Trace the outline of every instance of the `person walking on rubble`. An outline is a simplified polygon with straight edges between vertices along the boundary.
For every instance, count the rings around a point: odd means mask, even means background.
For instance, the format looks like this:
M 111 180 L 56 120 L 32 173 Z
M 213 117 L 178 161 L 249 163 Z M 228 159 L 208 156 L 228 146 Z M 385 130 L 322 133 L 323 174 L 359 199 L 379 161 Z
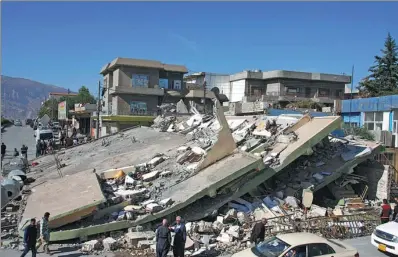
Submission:
M 262 222 L 257 222 L 254 226 L 252 230 L 250 240 L 251 242 L 256 244 L 256 245 L 261 242 L 264 241 L 265 235 L 265 225 L 267 224 L 267 220 L 264 218 L 260 221 Z
M 390 216 L 392 213 L 391 207 L 389 203 L 388 205 L 387 199 L 383 199 L 383 204 L 381 206 L 381 211 L 380 215 L 381 223 L 382 224 L 389 222 L 390 218 Z
M 30 250 L 32 253 L 32 257 L 35 257 L 36 255 L 37 250 L 36 249 L 36 243 L 38 231 L 37 232 L 36 221 L 33 217 L 30 221 L 30 224 L 25 228 L 24 235 L 24 250 L 21 256 L 22 257 L 26 256 L 26 255 Z
M 168 223 L 166 219 L 163 219 L 162 224 L 162 225 L 157 228 L 156 233 L 156 256 L 159 257 L 166 257 L 169 251 L 171 244 L 171 235 L 170 231 L 168 227 Z
M 43 217 L 40 221 L 40 238 L 38 243 L 36 246 L 37 250 L 42 244 L 44 253 L 51 255 L 49 249 L 50 231 L 48 225 L 50 214 L 49 212 L 46 212 Z
M 173 232 L 175 232 L 173 247 L 173 253 L 174 257 L 184 257 L 185 246 L 186 240 L 186 231 L 185 224 L 181 223 L 181 217 L 177 215 L 176 220 L 174 226 L 168 228 Z
M 21 153 L 27 160 L 27 155 L 28 147 L 23 144 L 21 148 Z

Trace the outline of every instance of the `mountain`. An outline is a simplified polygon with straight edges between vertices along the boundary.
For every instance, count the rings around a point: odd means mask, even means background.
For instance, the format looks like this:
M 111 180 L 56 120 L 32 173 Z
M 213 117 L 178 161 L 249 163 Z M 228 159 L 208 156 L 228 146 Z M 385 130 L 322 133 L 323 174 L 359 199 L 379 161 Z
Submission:
M 41 105 L 41 102 L 48 98 L 50 92 L 67 92 L 67 89 L 51 85 L 44 84 L 39 82 L 27 79 L 11 77 L 2 75 L 1 78 L 1 115 L 8 118 L 18 119 L 35 118 Z

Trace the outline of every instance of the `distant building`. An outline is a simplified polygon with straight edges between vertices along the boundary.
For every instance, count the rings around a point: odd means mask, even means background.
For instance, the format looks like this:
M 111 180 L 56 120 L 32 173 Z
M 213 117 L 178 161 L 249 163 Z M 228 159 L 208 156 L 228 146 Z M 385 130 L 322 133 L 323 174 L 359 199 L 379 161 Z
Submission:
M 252 70 L 254 71 L 244 71 L 236 74 L 230 75 L 230 88 L 224 92 L 231 102 L 244 101 L 251 102 L 256 100 L 275 104 L 279 104 L 283 107 L 289 103 L 304 100 L 311 100 L 322 103 L 326 106 L 332 106 L 335 100 L 342 100 L 344 97 L 345 85 L 351 82 L 351 76 L 320 73 L 301 72 L 280 70 L 270 71 Z

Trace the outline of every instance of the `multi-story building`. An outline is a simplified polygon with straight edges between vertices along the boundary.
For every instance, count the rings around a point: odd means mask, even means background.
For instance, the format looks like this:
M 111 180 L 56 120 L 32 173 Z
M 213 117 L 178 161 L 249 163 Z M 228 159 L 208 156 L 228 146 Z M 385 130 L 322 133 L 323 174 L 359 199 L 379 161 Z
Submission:
M 289 103 L 297 101 L 306 100 L 310 99 L 317 102 L 322 103 L 326 106 L 332 106 L 335 99 L 343 99 L 346 84 L 351 82 L 351 77 L 344 75 L 317 73 L 301 72 L 280 70 L 272 71 L 267 71 L 255 70 L 253 71 L 244 71 L 236 74 L 230 75 L 230 87 L 223 89 L 223 93 L 229 98 L 230 102 L 245 101 L 249 102 L 258 100 L 263 102 L 276 103 L 280 104 L 282 107 Z
M 186 67 L 181 65 L 165 64 L 158 61 L 133 59 L 127 58 L 116 58 L 101 69 L 100 74 L 103 75 L 103 86 L 106 90 L 103 96 L 102 122 L 107 122 L 106 129 L 101 131 L 101 136 L 128 127 L 137 122 L 147 122 L 153 119 L 158 113 L 158 106 L 163 102 L 177 102 L 186 92 L 183 81 L 183 76 L 188 72 Z
M 341 114 L 346 125 L 353 127 L 363 127 L 370 131 L 375 135 L 375 139 L 383 143 L 386 147 L 385 155 L 390 163 L 398 170 L 398 95 L 392 95 L 388 96 L 357 99 L 343 100 Z M 387 160 L 381 159 L 379 160 L 385 164 Z

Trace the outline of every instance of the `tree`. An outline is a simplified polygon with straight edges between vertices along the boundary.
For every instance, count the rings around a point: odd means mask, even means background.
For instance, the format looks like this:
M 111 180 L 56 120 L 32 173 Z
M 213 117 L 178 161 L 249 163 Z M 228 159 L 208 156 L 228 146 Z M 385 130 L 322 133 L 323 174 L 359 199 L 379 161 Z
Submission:
M 381 50 L 383 56 L 375 56 L 375 65 L 369 68 L 370 75 L 363 79 L 359 84 L 360 95 L 368 97 L 372 97 L 376 96 L 385 95 L 398 94 L 398 49 L 395 40 L 391 36 L 389 32 L 384 44 L 384 49 Z

